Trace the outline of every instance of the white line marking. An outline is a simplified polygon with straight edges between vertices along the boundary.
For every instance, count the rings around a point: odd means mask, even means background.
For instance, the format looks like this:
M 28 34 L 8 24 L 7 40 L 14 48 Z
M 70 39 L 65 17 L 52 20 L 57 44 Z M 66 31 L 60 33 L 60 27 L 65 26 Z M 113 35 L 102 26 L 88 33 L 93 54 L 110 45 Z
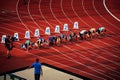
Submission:
M 120 22 L 120 19 L 118 18 L 113 14 L 112 14 L 108 8 L 105 3 L 106 1 L 107 0 L 103 0 L 103 4 L 108 13 L 114 18 L 118 21 Z

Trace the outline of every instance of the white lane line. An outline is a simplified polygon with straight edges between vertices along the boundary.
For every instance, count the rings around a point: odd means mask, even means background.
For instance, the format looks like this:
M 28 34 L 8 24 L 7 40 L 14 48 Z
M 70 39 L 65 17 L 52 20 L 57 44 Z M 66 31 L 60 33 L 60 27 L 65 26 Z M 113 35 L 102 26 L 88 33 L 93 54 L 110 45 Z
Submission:
M 42 12 L 41 6 L 42 4 L 41 5 L 42 0 L 39 0 L 39 12 L 42 17 L 49 26 L 53 29 L 54 29 L 54 28 L 48 21 L 45 17 Z
M 17 15 L 22 25 L 33 34 L 34 34 L 24 23 L 21 18 L 18 10 L 19 0 L 17 0 L 16 7 L 16 9 Z
M 96 12 L 102 19 L 115 28 L 119 30 L 120 30 L 120 28 L 117 28 L 119 27 L 114 24 L 110 22 L 99 13 L 95 6 L 95 0 L 93 0 L 93 7 Z
M 61 54 L 69 59 L 73 60 L 74 62 L 85 67 L 87 67 L 87 68 L 92 70 L 93 71 L 94 71 L 99 74 L 103 75 L 112 79 L 113 79 L 113 78 L 109 76 L 102 73 L 103 72 L 98 72 L 97 70 L 92 68 L 92 67 L 84 65 L 86 64 L 81 63 L 69 56 L 67 56 L 67 55 L 60 52 Z M 52 49 L 56 50 L 58 52 L 60 51 L 54 48 Z M 76 53 L 78 52 L 72 51 Z M 69 50 L 73 51 L 70 49 L 69 49 Z
M 61 9 L 65 17 L 72 23 L 73 23 L 71 19 L 68 17 L 64 11 L 63 6 L 63 0 L 61 0 Z
M 97 25 L 102 26 L 101 24 L 91 17 L 85 8 L 84 3 L 85 3 L 84 0 L 82 0 L 82 7 L 84 11 L 90 18 L 91 19 L 97 24 Z
M 30 0 L 28 0 L 28 6 L 27 7 L 28 13 L 30 17 L 36 26 L 42 31 L 45 31 L 38 25 L 37 21 L 36 23 L 30 12 Z
M 73 0 L 71 2 L 71 6 L 74 13 L 78 18 L 78 19 L 91 28 L 93 27 L 91 26 L 87 23 L 81 18 L 80 17 L 76 11 L 75 10 L 73 4 Z
M 108 13 L 119 22 L 120 22 L 120 19 L 118 18 L 113 14 L 112 14 L 106 5 L 106 0 L 103 0 L 103 4 Z
M 57 21 L 62 25 L 63 25 L 61 21 L 56 17 L 52 9 L 52 0 L 50 0 L 50 9 L 52 14 L 56 21 Z
M 84 0 L 82 0 L 82 6 L 84 10 L 85 13 L 97 24 L 101 26 L 103 24 L 101 24 L 95 20 L 89 15 L 84 6 Z M 116 41 L 112 39 L 110 39 L 113 41 Z M 113 33 L 115 32 L 109 31 Z
M 96 77 L 96 78 L 105 80 L 106 79 L 98 76 L 97 76 L 94 74 L 89 73 L 78 69 L 64 64 L 54 61 L 53 60 L 42 57 L 35 54 L 33 54 L 29 52 L 24 52 L 27 54 L 32 55 L 36 57 L 40 57 L 42 59 L 46 59 L 44 60 L 50 61 L 57 64 L 67 67 L 68 67 L 75 70 L 79 71 L 92 76 Z M 18 50 L 20 50 L 19 48 Z M 17 48 L 16 47 L 16 49 L 17 49 Z
M 81 56 L 79 56 L 79 57 L 83 56 L 83 60 L 85 57 L 85 59 L 97 64 L 103 67 L 115 72 L 119 74 L 119 72 L 113 70 L 109 67 L 107 67 L 104 65 L 93 60 L 83 55 L 78 53 L 78 52 L 73 50 L 70 48 L 66 46 L 63 46 L 69 49 L 75 53 Z M 100 56 L 92 51 L 87 50 L 88 52 L 95 55 L 96 57 L 97 55 Z M 84 49 L 85 51 L 86 49 L 86 48 L 77 44 L 75 45 L 77 46 Z M 80 52 L 80 51 L 79 50 L 79 52 Z M 101 56 L 100 57 L 101 59 Z

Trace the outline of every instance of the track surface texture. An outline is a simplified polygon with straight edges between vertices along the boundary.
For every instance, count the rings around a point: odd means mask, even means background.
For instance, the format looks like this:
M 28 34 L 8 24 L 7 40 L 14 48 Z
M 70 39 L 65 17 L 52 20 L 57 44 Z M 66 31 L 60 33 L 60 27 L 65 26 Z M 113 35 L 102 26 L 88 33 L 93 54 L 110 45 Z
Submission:
M 19 38 L 22 38 L 22 40 L 15 42 L 14 41 L 15 47 L 11 52 L 12 54 L 12 58 L 8 59 L 6 59 L 6 50 L 4 44 L 0 44 L 0 74 L 15 70 L 31 65 L 33 61 L 34 63 L 35 58 L 38 57 L 42 63 L 45 63 L 65 71 L 67 71 L 78 76 L 83 76 L 90 79 L 97 80 L 119 80 L 120 78 L 120 0 L 26 0 L 28 4 L 24 4 L 23 0 L 1 0 L 0 3 L 0 41 L 2 37 L 2 35 L 8 34 L 12 35 L 16 32 L 20 33 L 19 34 Z M 54 29 L 56 25 L 60 25 L 60 29 L 64 29 L 62 27 L 66 22 L 69 26 L 69 28 L 72 28 L 75 21 L 78 21 L 80 30 L 85 29 L 89 29 L 93 27 L 97 28 L 100 26 L 105 26 L 107 30 L 106 36 L 102 38 L 95 38 L 89 41 L 85 40 L 76 42 L 67 43 L 60 46 L 52 46 L 48 48 L 34 49 L 27 51 L 20 49 L 20 44 L 24 42 L 24 37 L 25 31 L 30 30 L 31 37 L 32 36 L 34 36 L 34 30 L 38 28 L 40 30 L 40 34 L 44 34 L 45 29 L 48 25 L 52 31 L 50 32 L 54 32 Z M 35 40 L 35 37 L 31 39 Z

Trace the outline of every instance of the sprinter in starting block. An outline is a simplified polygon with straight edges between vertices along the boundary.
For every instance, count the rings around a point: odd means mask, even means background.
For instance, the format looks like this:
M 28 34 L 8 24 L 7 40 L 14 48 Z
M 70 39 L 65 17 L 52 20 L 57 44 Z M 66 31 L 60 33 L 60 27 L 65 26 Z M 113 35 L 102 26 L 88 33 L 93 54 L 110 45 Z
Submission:
M 104 27 L 99 27 L 96 32 L 97 32 L 99 37 L 100 37 L 104 36 L 106 32 L 106 28 Z
M 86 39 L 89 37 L 88 31 L 87 30 L 83 30 L 79 32 L 79 35 L 81 40 Z
M 95 37 L 96 37 L 96 29 L 94 28 L 90 28 L 92 29 L 88 30 L 88 33 L 91 39 Z

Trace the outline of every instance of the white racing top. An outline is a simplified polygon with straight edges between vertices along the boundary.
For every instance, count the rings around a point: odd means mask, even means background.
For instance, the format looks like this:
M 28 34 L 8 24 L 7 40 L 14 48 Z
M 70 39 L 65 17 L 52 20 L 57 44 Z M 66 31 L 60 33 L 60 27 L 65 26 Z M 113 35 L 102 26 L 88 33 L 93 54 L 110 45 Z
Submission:
M 91 32 L 96 31 L 96 29 L 95 28 L 91 28 L 90 31 Z
M 101 31 L 105 29 L 105 27 L 99 27 L 100 32 Z
M 101 30 L 105 29 L 105 27 L 101 27 Z
M 83 30 L 79 33 L 82 34 L 83 34 L 87 31 L 85 30 Z

